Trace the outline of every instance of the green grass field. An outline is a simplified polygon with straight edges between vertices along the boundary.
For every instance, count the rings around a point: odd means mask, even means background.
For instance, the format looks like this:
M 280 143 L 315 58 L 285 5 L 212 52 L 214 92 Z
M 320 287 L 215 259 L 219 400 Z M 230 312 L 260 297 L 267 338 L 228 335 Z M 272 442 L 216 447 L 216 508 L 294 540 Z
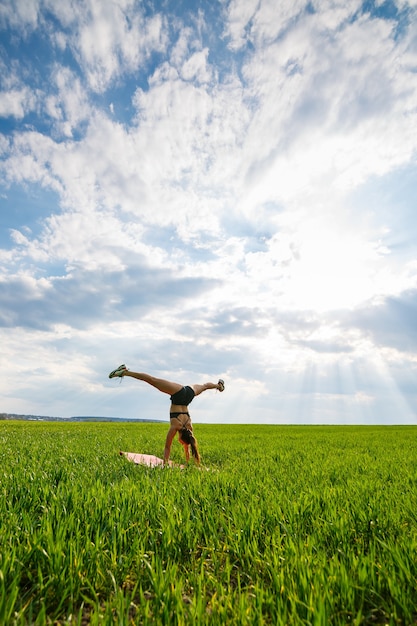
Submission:
M 225 624 L 230 625 L 285 624 L 417 624 L 417 427 L 194 426 L 206 471 L 137 467 L 119 456 L 119 449 L 161 455 L 168 424 L 5 422 L 0 422 L 0 624 Z M 172 459 L 182 461 L 182 448 L 174 441 Z

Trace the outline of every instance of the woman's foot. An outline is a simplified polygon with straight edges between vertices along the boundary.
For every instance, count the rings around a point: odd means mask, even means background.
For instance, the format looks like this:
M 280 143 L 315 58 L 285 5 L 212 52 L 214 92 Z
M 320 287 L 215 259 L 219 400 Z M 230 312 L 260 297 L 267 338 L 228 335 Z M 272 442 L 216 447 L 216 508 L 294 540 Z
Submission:
M 109 377 L 110 379 L 116 377 L 123 377 L 124 374 L 127 370 L 126 366 L 123 364 L 109 374 Z
M 221 392 L 223 392 L 225 388 L 224 380 L 220 379 L 219 378 L 218 385 L 218 390 Z

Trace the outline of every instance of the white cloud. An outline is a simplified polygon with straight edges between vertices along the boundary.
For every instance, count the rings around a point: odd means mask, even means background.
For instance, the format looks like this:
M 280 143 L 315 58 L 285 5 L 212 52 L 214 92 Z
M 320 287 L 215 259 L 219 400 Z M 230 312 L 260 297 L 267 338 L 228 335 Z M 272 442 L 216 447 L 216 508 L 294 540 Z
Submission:
M 41 0 L 2 0 L 0 7 L 0 27 L 3 28 L 9 26 L 13 28 L 18 28 L 21 36 L 25 36 L 34 29 L 35 29 L 38 23 L 38 17 L 40 9 Z
M 208 51 L 207 47 L 203 50 L 195 53 L 183 64 L 181 75 L 185 81 L 196 80 L 199 84 L 211 82 L 212 74 L 207 64 Z
M 21 89 L 10 90 L 6 92 L 0 92 L 0 117 L 13 117 L 18 119 L 22 119 L 34 107 L 35 99 L 30 89 L 24 87 Z
M 22 70 L 18 62 L 14 61 L 9 63 L 4 62 L 0 57 L 0 117 L 7 118 L 12 117 L 18 120 L 22 120 L 27 114 L 36 109 L 38 102 L 38 94 L 25 84 L 20 75 Z
M 397 5 L 400 10 L 406 9 L 409 8 L 417 7 L 417 0 L 395 0 L 395 5 Z M 377 5 L 382 5 L 384 1 L 380 0 L 377 3 Z
M 304 0 L 297 0 L 277 3 L 273 0 L 232 0 L 228 6 L 227 34 L 230 38 L 230 45 L 232 49 L 238 49 L 250 42 L 255 45 L 256 50 L 262 49 L 277 41 L 278 37 L 282 37 L 298 22 L 303 20 L 311 25 L 315 25 L 321 30 L 329 30 L 333 31 L 350 18 L 360 9 L 362 4 L 360 0 L 353 0 L 347 3 L 342 0 L 322 0 L 309 4 Z
M 141 3 L 136 0 L 112 0 L 104 3 L 99 0 L 76 1 L 69 3 L 50 0 L 17 0 L 13 2 L 8 0 L 0 6 L 0 28 L 8 26 L 17 30 L 19 37 L 24 37 L 34 32 L 36 28 L 41 28 L 49 37 L 51 42 L 62 51 L 68 46 L 72 51 L 92 90 L 102 92 L 114 81 L 123 74 L 137 71 L 153 52 L 163 52 L 167 42 L 167 37 L 161 14 L 155 14 L 147 18 L 143 15 Z M 48 19 L 47 12 L 53 15 L 58 21 L 62 30 L 55 31 Z
M 330 38 L 318 28 L 322 14 L 316 14 L 295 25 L 284 37 L 261 52 L 252 54 L 244 70 L 250 91 L 258 104 L 253 116 L 245 143 L 248 195 L 245 201 L 260 204 L 267 202 L 298 202 L 298 197 L 313 194 L 320 195 L 320 188 L 325 196 L 330 185 L 337 193 L 347 191 L 375 174 L 380 175 L 408 161 L 416 151 L 415 133 L 409 132 L 415 124 L 416 74 L 402 66 L 400 51 L 404 44 L 395 42 L 392 36 L 392 24 L 376 19 L 362 18 L 351 24 L 347 23 Z
M 77 3 L 71 6 L 71 11 L 65 3 L 52 4 L 51 9 L 66 29 L 70 29 L 71 34 L 67 36 L 67 41 L 87 78 L 89 85 L 94 91 L 103 92 L 109 84 L 123 74 L 137 70 L 153 51 L 161 52 L 165 49 L 166 39 L 161 15 L 157 14 L 148 19 L 143 16 L 140 4 L 135 0 L 120 0 L 104 3 L 97 0 L 88 0 L 85 4 Z
M 54 69 L 51 78 L 56 87 L 56 93 L 51 93 L 45 97 L 45 113 L 56 121 L 55 130 L 59 138 L 63 137 L 73 137 L 73 131 L 77 129 L 82 122 L 86 121 L 91 113 L 91 107 L 88 101 L 88 97 L 82 85 L 80 80 L 70 69 L 57 65 Z
M 246 37 L 245 32 L 248 24 L 255 14 L 258 6 L 259 6 L 259 0 L 232 0 L 227 7 L 227 19 L 225 31 L 230 38 L 230 42 L 229 44 L 232 49 L 238 49 L 245 45 L 246 41 Z

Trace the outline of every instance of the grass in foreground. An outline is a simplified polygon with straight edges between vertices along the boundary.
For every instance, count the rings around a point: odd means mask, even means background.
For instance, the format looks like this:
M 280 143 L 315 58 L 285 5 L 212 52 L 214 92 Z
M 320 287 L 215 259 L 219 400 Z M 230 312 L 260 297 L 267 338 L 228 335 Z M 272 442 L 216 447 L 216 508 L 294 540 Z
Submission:
M 196 426 L 204 462 L 212 471 L 139 468 L 118 456 L 119 449 L 161 454 L 167 426 L 159 424 L 1 422 L 0 427 L 0 624 L 278 624 L 416 624 L 417 599 L 417 429 L 413 427 Z M 182 461 L 180 445 L 173 445 L 174 460 Z

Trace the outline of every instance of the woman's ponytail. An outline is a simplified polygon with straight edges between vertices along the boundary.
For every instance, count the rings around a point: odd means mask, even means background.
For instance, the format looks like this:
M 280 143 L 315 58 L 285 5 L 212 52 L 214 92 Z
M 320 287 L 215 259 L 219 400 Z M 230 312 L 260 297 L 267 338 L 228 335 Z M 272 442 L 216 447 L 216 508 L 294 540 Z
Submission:
M 180 430 L 180 437 L 181 441 L 188 445 L 190 445 L 193 457 L 199 465 L 200 461 L 200 456 L 197 441 L 193 434 L 193 433 L 190 429 L 184 428 Z

